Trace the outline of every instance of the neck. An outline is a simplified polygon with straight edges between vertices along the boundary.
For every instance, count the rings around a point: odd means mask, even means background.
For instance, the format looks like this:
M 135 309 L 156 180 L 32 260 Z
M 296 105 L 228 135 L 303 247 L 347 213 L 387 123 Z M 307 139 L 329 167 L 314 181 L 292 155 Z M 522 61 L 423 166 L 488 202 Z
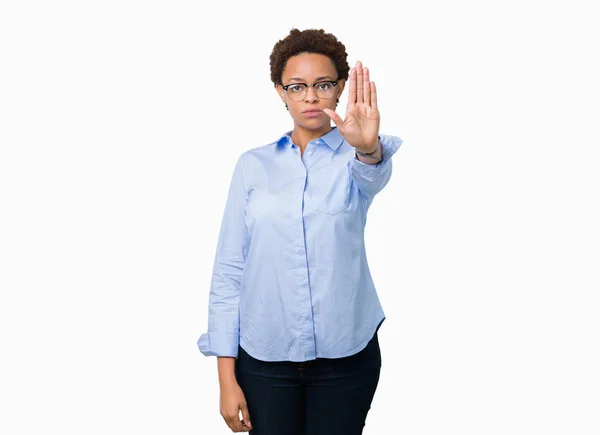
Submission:
M 309 130 L 296 126 L 291 134 L 292 142 L 300 148 L 304 150 L 309 142 L 316 139 L 321 137 L 329 132 L 333 129 L 330 125 L 324 125 L 323 127 L 317 130 Z

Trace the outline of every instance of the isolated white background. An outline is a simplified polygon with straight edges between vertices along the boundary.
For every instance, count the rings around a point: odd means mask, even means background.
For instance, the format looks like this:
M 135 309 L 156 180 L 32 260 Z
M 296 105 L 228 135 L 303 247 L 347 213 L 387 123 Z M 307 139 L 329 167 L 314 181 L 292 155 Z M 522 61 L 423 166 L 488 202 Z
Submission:
M 363 60 L 378 88 L 382 132 L 399 136 L 405 141 L 393 159 L 394 176 L 370 209 L 367 231 L 368 258 L 387 319 L 379 333 L 383 360 L 381 380 L 363 433 L 421 435 L 600 434 L 600 287 L 599 28 L 592 1 L 314 2 L 116 1 L 5 1 L 0 7 L 0 366 L 1 434 L 231 434 L 220 415 L 216 358 L 202 356 L 195 343 L 207 326 L 209 284 L 220 222 L 235 161 L 243 151 L 271 142 L 293 126 L 269 79 L 269 56 L 274 44 L 293 28 L 324 28 L 345 43 L 351 64 Z M 254 89 L 240 100 L 235 86 Z M 346 91 L 337 112 L 345 115 Z

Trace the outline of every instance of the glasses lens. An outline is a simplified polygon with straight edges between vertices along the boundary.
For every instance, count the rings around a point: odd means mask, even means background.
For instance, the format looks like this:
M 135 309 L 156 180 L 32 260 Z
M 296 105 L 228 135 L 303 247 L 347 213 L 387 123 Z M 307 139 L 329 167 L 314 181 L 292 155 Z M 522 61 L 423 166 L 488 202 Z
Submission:
M 288 96 L 293 100 L 296 101 L 301 101 L 305 96 L 307 87 L 303 84 L 291 84 L 287 89 Z
M 323 82 L 315 83 L 314 88 L 316 95 L 320 98 L 329 98 L 333 95 L 333 91 L 334 87 L 332 82 L 328 81 Z

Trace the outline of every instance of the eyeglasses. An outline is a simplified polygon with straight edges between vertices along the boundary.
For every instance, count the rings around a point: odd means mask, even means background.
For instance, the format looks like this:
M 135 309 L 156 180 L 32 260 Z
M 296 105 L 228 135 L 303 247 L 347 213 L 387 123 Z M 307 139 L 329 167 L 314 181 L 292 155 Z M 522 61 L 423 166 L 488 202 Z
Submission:
M 310 85 L 303 83 L 295 83 L 286 85 L 282 87 L 287 93 L 291 100 L 296 101 L 300 101 L 304 99 L 307 94 L 308 87 L 313 87 L 316 96 L 320 98 L 331 98 L 334 92 L 334 88 L 339 83 L 336 81 L 320 81 Z

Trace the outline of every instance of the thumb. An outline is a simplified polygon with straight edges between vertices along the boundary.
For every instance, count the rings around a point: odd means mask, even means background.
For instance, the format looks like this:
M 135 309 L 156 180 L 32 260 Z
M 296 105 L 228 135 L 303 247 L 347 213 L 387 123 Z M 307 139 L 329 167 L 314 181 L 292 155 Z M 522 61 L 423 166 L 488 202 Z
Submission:
M 324 107 L 323 111 L 331 118 L 338 128 L 341 128 L 343 124 L 343 121 L 339 115 L 333 110 Z
M 247 405 L 248 404 L 244 403 L 240 405 L 240 407 L 242 412 L 242 416 L 243 420 L 247 427 L 251 429 L 252 427 L 250 420 L 250 418 Z

